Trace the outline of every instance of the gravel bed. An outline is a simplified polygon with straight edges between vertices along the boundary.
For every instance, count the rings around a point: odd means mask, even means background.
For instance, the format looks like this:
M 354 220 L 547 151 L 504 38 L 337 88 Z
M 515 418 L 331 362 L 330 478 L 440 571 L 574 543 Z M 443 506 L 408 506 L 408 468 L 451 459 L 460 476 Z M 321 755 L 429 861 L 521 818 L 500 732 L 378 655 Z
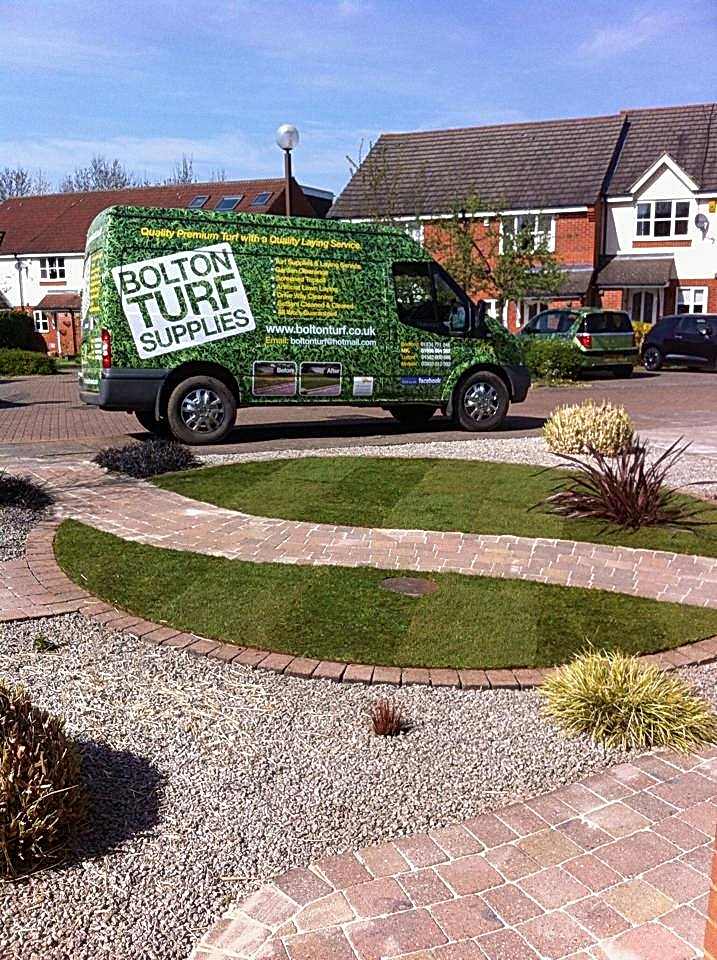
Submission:
M 354 456 L 456 459 L 489 461 L 546 466 L 565 466 L 565 462 L 550 452 L 542 437 L 500 438 L 499 434 L 474 439 L 455 441 L 436 441 L 399 444 L 365 445 L 317 449 L 301 449 L 229 454 L 200 454 L 200 458 L 209 466 L 235 462 L 313 457 Z M 694 483 L 686 492 L 711 499 L 717 498 L 717 460 L 687 453 L 672 470 L 669 481 L 676 487 Z M 658 457 L 665 447 L 653 444 L 653 454 Z
M 46 515 L 45 511 L 30 510 L 22 507 L 13 506 L 0 507 L 0 562 L 17 558 L 23 555 L 28 534 L 32 527 L 40 521 Z
M 444 825 L 581 778 L 625 758 L 582 740 L 568 740 L 540 716 L 536 692 L 500 691 L 480 692 L 414 687 L 381 691 L 398 697 L 413 727 L 396 740 L 371 737 L 366 713 L 377 692 L 360 686 L 301 680 L 217 664 L 169 649 L 156 648 L 73 615 L 0 626 L 0 676 L 28 687 L 37 703 L 63 716 L 81 744 L 91 804 L 90 818 L 71 862 L 4 886 L 0 907 L 0 957 L 27 960 L 170 960 L 183 957 L 229 905 L 292 865 L 307 864 L 324 855 Z M 32 640 L 41 632 L 57 648 L 37 653 Z

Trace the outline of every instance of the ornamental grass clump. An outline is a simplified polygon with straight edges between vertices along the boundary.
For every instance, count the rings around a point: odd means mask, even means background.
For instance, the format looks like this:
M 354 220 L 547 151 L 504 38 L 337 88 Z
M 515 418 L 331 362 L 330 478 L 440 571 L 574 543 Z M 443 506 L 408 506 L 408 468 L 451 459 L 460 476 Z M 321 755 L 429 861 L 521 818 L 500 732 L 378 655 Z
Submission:
M 623 407 L 614 405 L 607 400 L 596 404 L 592 399 L 581 403 L 558 407 L 551 415 L 543 427 L 543 436 L 550 450 L 557 454 L 573 454 L 590 453 L 596 451 L 606 456 L 614 456 L 630 447 L 633 441 L 634 429 L 630 416 Z
M 386 698 L 379 698 L 372 706 L 370 714 L 373 732 L 377 736 L 396 736 L 407 730 L 407 725 L 403 717 L 401 709 L 396 703 Z
M 717 741 L 717 720 L 708 703 L 694 693 L 691 687 L 675 673 L 667 673 L 653 665 L 644 665 L 635 657 L 621 653 L 589 650 L 577 656 L 573 661 L 558 669 L 541 687 L 545 713 L 571 735 L 585 735 L 607 747 L 622 750 L 639 750 L 664 746 L 683 753 Z
M 32 704 L 26 691 L 19 687 L 9 687 L 0 682 L 0 877 L 13 878 L 43 864 L 61 859 L 71 836 L 82 816 L 84 803 L 80 780 L 80 763 L 76 749 L 65 733 L 63 721 Z
M 647 526 L 664 526 L 695 532 L 700 528 L 715 525 L 714 513 L 705 505 L 688 500 L 667 484 L 667 476 L 689 447 L 678 440 L 654 460 L 649 457 L 647 443 L 637 437 L 630 446 L 611 459 L 595 449 L 589 450 L 589 458 L 583 459 L 563 454 L 560 458 L 573 466 L 572 472 L 558 483 L 540 505 L 551 512 L 570 519 L 604 520 L 606 525 L 634 531 Z
M 161 474 L 194 468 L 201 465 L 201 461 L 186 447 L 172 440 L 160 439 L 151 439 L 140 443 L 133 443 L 120 447 L 106 448 L 97 454 L 93 462 L 108 470 L 125 474 L 137 479 L 147 478 Z

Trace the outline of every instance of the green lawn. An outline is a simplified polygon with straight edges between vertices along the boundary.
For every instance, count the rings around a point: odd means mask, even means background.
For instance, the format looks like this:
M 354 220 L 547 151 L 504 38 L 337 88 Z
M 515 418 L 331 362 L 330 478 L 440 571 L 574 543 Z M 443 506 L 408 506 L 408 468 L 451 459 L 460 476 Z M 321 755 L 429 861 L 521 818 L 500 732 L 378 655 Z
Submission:
M 494 667 L 545 666 L 563 662 L 588 644 L 638 653 L 668 648 L 717 634 L 717 612 L 593 590 L 452 574 L 428 575 L 440 585 L 436 593 L 415 599 L 380 589 L 381 579 L 401 574 L 368 568 L 317 567 L 236 561 L 134 544 L 73 521 L 64 521 L 58 532 L 54 547 L 61 566 L 76 582 L 105 600 L 142 617 L 223 641 L 317 658 L 402 666 Z
M 396 458 L 340 457 L 249 462 L 156 477 L 155 484 L 195 499 L 252 514 L 289 519 L 360 526 L 436 530 L 555 538 L 717 556 L 717 527 L 699 535 L 690 532 L 647 528 L 635 533 L 614 531 L 601 533 L 602 523 L 563 519 L 534 508 L 560 478 L 560 471 L 522 465 L 458 460 Z M 717 507 L 707 507 L 706 515 L 717 522 Z

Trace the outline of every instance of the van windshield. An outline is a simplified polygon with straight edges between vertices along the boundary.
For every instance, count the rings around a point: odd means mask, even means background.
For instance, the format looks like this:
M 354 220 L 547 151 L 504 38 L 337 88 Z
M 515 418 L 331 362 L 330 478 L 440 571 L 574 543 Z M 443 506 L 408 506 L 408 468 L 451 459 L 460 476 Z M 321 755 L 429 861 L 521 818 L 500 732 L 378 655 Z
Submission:
M 450 336 L 464 336 L 468 330 L 470 307 L 467 297 L 459 292 L 437 266 L 427 262 L 395 263 L 393 270 L 395 293 L 399 318 L 402 323 L 439 335 Z

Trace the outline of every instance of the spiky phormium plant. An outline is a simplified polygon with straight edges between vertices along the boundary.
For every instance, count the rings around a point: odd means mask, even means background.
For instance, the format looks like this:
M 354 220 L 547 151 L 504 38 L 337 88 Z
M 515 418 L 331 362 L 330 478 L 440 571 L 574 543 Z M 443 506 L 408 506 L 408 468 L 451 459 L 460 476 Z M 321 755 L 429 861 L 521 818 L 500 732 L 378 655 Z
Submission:
M 573 467 L 572 471 L 554 487 L 552 491 L 539 505 L 551 512 L 572 519 L 604 520 L 606 524 L 629 530 L 636 530 L 646 526 L 665 526 L 696 532 L 698 528 L 714 525 L 717 521 L 708 515 L 709 506 L 689 502 L 667 483 L 667 476 L 690 446 L 678 440 L 654 460 L 648 457 L 648 444 L 637 437 L 631 445 L 611 459 L 594 448 L 584 458 L 563 454 L 557 455 Z

